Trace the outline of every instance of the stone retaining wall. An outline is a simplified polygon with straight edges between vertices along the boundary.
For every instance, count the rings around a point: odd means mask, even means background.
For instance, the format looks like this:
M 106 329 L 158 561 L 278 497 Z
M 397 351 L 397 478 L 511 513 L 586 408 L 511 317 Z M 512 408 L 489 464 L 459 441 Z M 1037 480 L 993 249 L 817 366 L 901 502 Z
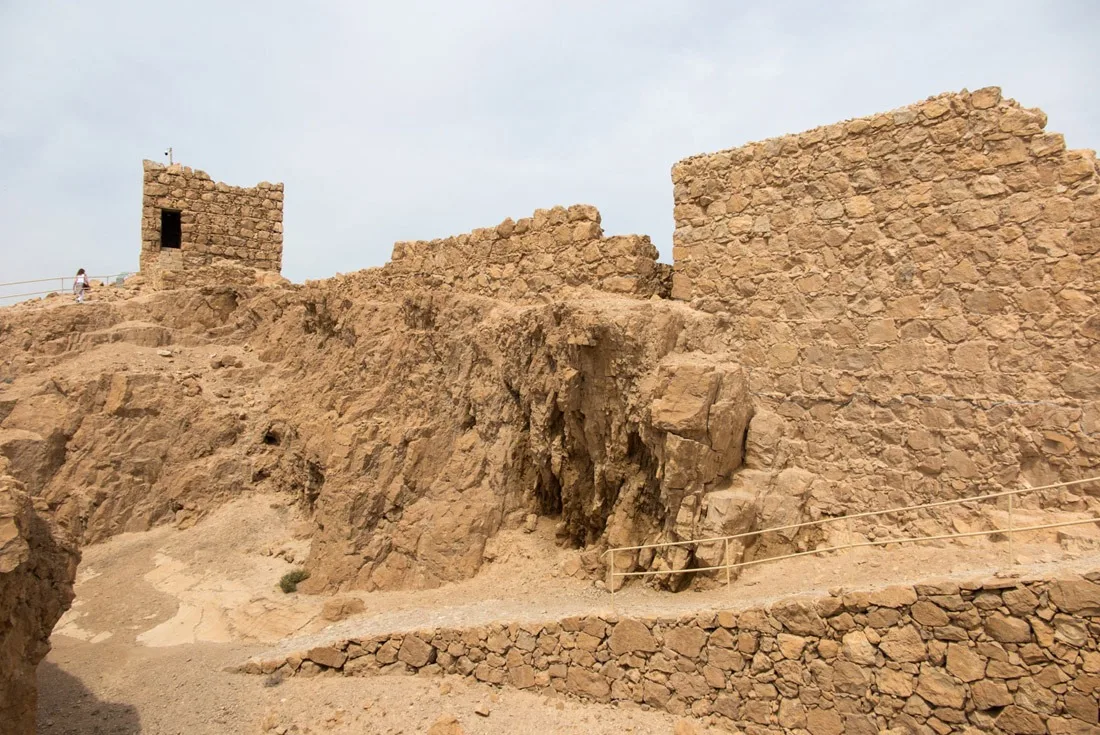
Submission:
M 892 503 L 956 493 L 981 479 L 1003 484 L 1077 479 L 1096 465 L 1100 450 L 1100 182 L 1094 151 L 1067 150 L 1062 135 L 1045 131 L 1046 114 L 1002 98 L 998 88 L 939 96 L 909 107 L 682 161 L 673 168 L 675 215 L 673 296 L 728 315 L 729 348 L 746 366 L 757 409 L 755 432 L 765 443 L 755 465 L 777 470 L 792 464 L 868 492 L 850 505 L 879 503 L 883 488 L 896 492 Z
M 167 166 L 146 160 L 143 164 L 144 176 L 142 227 L 141 272 L 155 277 L 160 270 L 183 270 L 208 264 L 218 259 L 234 260 L 251 267 L 277 272 L 281 270 L 283 231 L 282 224 L 284 184 L 263 182 L 252 188 L 237 187 L 214 181 L 204 172 L 176 164 Z M 180 212 L 182 240 L 179 248 L 161 248 L 161 211 L 165 209 Z
M 497 625 L 468 629 L 443 629 L 348 640 L 277 659 L 250 661 L 240 669 L 248 673 L 315 675 L 322 673 L 460 675 L 491 684 L 561 692 L 597 702 L 630 701 L 697 717 L 713 716 L 748 733 L 808 732 L 812 735 L 981 732 L 1061 735 L 1099 733 L 1097 698 L 1100 688 L 1100 572 L 1081 578 L 1047 581 L 990 580 L 969 584 L 933 583 L 780 602 L 763 609 L 701 613 L 683 618 L 643 620 L 607 614 L 573 618 L 551 623 Z
M 496 227 L 477 229 L 467 234 L 429 241 L 397 242 L 385 270 L 388 274 L 425 287 L 454 289 L 498 298 L 521 299 L 535 295 L 553 293 L 563 287 L 586 286 L 610 292 L 647 297 L 655 294 L 668 295 L 670 267 L 657 264 L 658 252 L 647 236 L 632 235 L 603 237 L 599 210 L 587 204 L 536 210 L 532 216 L 515 221 L 507 219 Z

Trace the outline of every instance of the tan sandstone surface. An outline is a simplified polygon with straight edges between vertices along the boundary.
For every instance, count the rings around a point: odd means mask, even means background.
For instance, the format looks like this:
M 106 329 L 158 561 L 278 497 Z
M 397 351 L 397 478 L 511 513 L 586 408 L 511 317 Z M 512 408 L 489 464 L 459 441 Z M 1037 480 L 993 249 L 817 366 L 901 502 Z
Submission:
M 937 97 L 909 108 L 683 161 L 673 169 L 677 250 L 671 270 L 643 235 L 607 236 L 596 208 L 558 207 L 440 241 L 397 244 L 387 266 L 296 286 L 234 252 L 213 250 L 183 271 L 166 262 L 119 287 L 95 288 L 87 305 L 56 297 L 0 310 L 0 456 L 58 532 L 86 547 L 76 604 L 57 631 L 66 648 L 40 674 L 55 694 L 42 727 L 77 732 L 117 700 L 120 731 L 240 732 L 272 713 L 275 729 L 317 728 L 321 710 L 276 695 L 331 686 L 333 700 L 354 696 L 347 683 L 300 683 L 304 660 L 272 669 L 299 674 L 275 686 L 223 670 L 278 642 L 371 640 L 414 630 L 467 631 L 596 615 L 607 603 L 605 549 L 751 532 L 863 511 L 1098 475 L 1097 208 L 1100 180 L 1092 152 L 1068 151 L 1042 115 L 987 89 Z M 1100 489 L 1086 484 L 1015 498 L 950 506 L 750 536 L 729 544 L 691 544 L 619 553 L 614 571 L 663 573 L 616 591 L 640 619 L 730 606 L 723 574 L 691 572 L 698 567 L 895 538 L 1088 520 L 1100 511 Z M 705 658 L 623 661 L 593 677 L 593 662 L 609 667 L 606 621 L 577 654 L 576 637 L 550 643 L 538 670 L 516 635 L 477 661 L 454 653 L 453 672 L 495 685 L 509 671 L 529 665 L 547 696 L 583 696 L 636 676 L 614 699 L 648 709 L 583 705 L 608 732 L 637 714 L 639 731 L 667 731 L 682 714 L 706 726 L 832 732 L 838 705 L 802 701 L 807 721 L 787 719 L 767 687 L 749 696 L 733 668 L 706 683 L 718 692 L 647 701 L 642 678 L 667 689 L 673 673 L 705 675 Z M 915 589 L 934 570 L 994 572 L 1010 558 L 1003 534 L 941 546 L 895 547 L 750 567 L 740 576 L 739 610 L 812 588 L 897 581 Z M 887 726 L 906 713 L 903 729 L 943 733 L 990 724 L 965 702 L 943 714 L 917 690 L 900 706 L 877 712 L 879 694 L 845 692 L 868 726 Z M 1069 556 L 1094 553 L 1097 528 L 1089 524 L 1014 537 L 1012 554 L 1037 567 L 1029 584 L 1050 585 Z M 470 732 L 503 731 L 505 718 L 448 711 L 443 698 L 405 724 L 391 693 L 381 715 L 348 708 L 330 727 L 422 730 L 453 713 Z M 1095 647 L 1091 607 L 1068 612 L 1045 598 L 1042 609 L 1085 627 L 1073 673 Z M 530 693 L 494 692 L 463 680 L 454 684 L 472 710 L 490 692 L 519 715 Z M 1031 713 L 1005 722 L 1064 719 L 1066 693 L 1047 709 L 1011 689 L 1013 706 Z M 277 576 L 298 566 L 311 574 L 293 595 L 277 592 Z M 427 696 L 424 683 L 385 672 L 386 686 Z M 262 220 L 277 222 L 282 189 L 267 187 Z M 157 715 L 150 704 L 176 687 L 188 695 Z M 72 730 L 64 707 L 74 697 L 91 703 Z M 801 663 L 831 659 L 816 633 Z M 980 626 L 957 626 L 975 646 L 988 643 Z M 562 715 L 560 730 L 598 732 Z M 978 586 L 963 602 L 984 615 Z M 343 668 L 310 660 L 306 674 Z M 43 633 L 53 624 L 47 615 L 26 627 Z M 279 262 L 272 245 L 260 265 Z
M 18 735 L 33 733 L 36 713 L 35 669 L 50 649 L 49 632 L 73 599 L 73 582 L 80 555 L 73 544 L 44 518 L 22 486 L 7 473 L 7 462 L 0 457 L 0 721 L 3 732 Z

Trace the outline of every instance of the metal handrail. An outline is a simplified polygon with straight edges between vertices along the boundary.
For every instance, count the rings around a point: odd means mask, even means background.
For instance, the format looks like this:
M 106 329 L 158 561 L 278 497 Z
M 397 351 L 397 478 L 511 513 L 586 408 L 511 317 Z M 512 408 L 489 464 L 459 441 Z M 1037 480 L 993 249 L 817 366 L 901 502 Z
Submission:
M 66 281 L 73 281 L 76 275 L 42 279 L 35 279 L 31 280 L 0 283 L 0 288 L 12 286 L 39 283 L 47 283 L 57 281 L 61 284 L 59 288 L 42 291 L 18 293 L 19 294 L 0 294 L 0 299 L 7 299 L 46 295 L 54 293 L 60 293 L 67 290 Z M 98 276 L 88 275 L 89 280 L 98 280 L 106 283 L 109 279 L 113 279 L 118 277 L 131 275 L 131 272 L 120 272 L 122 273 Z
M 0 295 L 0 299 L 11 298 L 15 298 L 45 295 L 61 293 L 67 289 L 60 288 L 62 289 L 56 289 L 44 291 L 32 292 L 27 292 L 16 294 L 10 294 Z
M 725 536 L 622 547 L 618 547 L 609 551 L 622 551 L 706 543 L 734 539 L 771 532 L 793 529 L 843 520 L 848 520 L 964 503 L 1062 487 L 1066 487 L 1100 480 L 1100 476 L 1095 477 L 1038 487 L 1030 487 L 957 499 L 898 507 L 875 511 L 869 511 L 841 516 L 833 516 L 816 520 Z
M 1100 522 L 1100 516 L 1077 520 L 1021 527 L 1015 527 L 1013 520 L 1013 498 L 1019 494 L 1042 491 L 1100 481 L 1100 476 L 1036 487 L 1029 487 L 955 499 L 831 517 L 816 520 L 723 536 L 611 548 L 604 553 L 610 556 L 608 567 L 608 586 L 614 603 L 615 577 L 638 577 L 725 570 L 727 586 L 731 585 L 730 570 L 766 562 L 856 548 L 1001 534 L 1008 535 L 1010 556 L 1014 559 L 1012 548 L 1012 535 L 1016 533 Z M 856 519 L 987 500 L 1008 497 L 1008 528 L 914 537 L 855 542 L 731 564 L 729 560 L 729 541 L 748 537 L 844 521 L 848 526 L 847 536 L 851 538 L 850 521 Z M 693 546 L 719 542 L 724 542 L 724 565 L 674 570 L 647 570 L 635 572 L 616 572 L 615 557 L 618 552 L 672 547 Z
M 56 277 L 50 278 L 19 281 L 12 282 L 0 283 L 0 287 L 18 285 L 23 285 L 37 283 L 42 283 L 62 280 L 65 278 L 73 278 L 76 276 L 70 276 L 68 277 Z

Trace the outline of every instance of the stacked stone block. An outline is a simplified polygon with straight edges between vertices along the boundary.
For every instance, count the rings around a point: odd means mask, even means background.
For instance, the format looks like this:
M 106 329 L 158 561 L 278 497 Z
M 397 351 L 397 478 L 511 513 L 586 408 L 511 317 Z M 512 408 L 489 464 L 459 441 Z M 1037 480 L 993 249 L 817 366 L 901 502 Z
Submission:
M 702 613 L 680 618 L 639 619 L 608 614 L 569 618 L 553 623 L 494 624 L 470 629 L 442 629 L 347 640 L 275 659 L 250 661 L 241 669 L 248 673 L 314 675 L 333 670 L 348 675 L 395 674 L 456 675 L 491 684 L 555 691 L 601 702 L 629 701 L 695 717 L 715 716 L 749 735 L 797 731 L 820 735 L 894 733 L 1019 733 L 1060 735 L 1098 733 L 1100 680 L 1100 573 L 1054 581 L 997 579 L 974 582 L 940 582 L 779 602 L 765 608 Z
M 142 163 L 144 171 L 141 266 L 142 273 L 153 274 L 161 270 L 181 270 L 209 264 L 218 259 L 234 260 L 251 267 L 277 272 L 281 270 L 283 231 L 282 223 L 284 184 L 263 182 L 252 188 L 236 187 L 214 181 L 204 172 L 176 164 L 166 166 L 147 160 Z M 181 213 L 182 244 L 180 248 L 161 248 L 161 209 L 177 210 Z
M 656 294 L 668 294 L 668 269 L 656 262 L 659 253 L 648 237 L 635 235 L 603 237 L 599 210 L 587 204 L 536 210 L 533 216 L 514 221 L 509 218 L 496 227 L 477 229 L 470 233 L 437 240 L 396 243 L 386 271 L 400 283 L 431 288 L 442 288 L 513 300 L 554 293 L 564 288 L 587 287 L 619 294 L 647 297 Z
M 914 106 L 683 161 L 673 168 L 675 215 L 673 296 L 729 315 L 729 344 L 748 368 L 757 407 L 747 463 L 763 468 L 804 467 L 856 489 L 855 503 L 892 504 L 954 492 L 988 481 L 993 485 L 1075 479 L 1095 468 L 1100 452 L 1100 182 L 1094 152 L 1066 150 L 1062 135 L 1045 132 L 1046 114 L 1002 98 L 999 89 L 991 88 L 933 98 Z

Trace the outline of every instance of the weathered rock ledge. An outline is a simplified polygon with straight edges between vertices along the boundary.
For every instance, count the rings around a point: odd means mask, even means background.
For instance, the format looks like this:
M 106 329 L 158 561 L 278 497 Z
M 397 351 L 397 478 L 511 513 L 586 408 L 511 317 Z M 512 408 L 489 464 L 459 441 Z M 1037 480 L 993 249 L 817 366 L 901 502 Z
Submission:
M 6 735 L 34 734 L 37 696 L 36 667 L 50 649 L 49 636 L 54 625 L 73 600 L 72 587 L 80 554 L 67 540 L 57 537 L 51 527 L 38 513 L 22 486 L 6 474 L 7 460 L 0 458 L 0 730 Z

